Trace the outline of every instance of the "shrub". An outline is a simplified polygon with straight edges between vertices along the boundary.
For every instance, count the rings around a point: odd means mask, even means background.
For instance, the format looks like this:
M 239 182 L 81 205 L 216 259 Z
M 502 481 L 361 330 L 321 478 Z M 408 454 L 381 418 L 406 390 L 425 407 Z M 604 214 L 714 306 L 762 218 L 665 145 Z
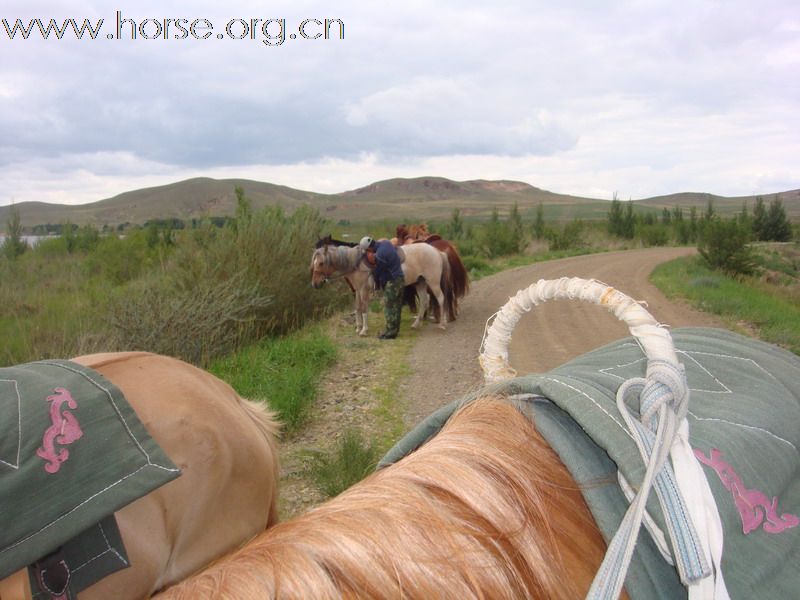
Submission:
M 265 336 L 283 333 L 298 327 L 309 319 L 343 305 L 349 299 L 340 289 L 311 291 L 308 264 L 316 241 L 320 237 L 323 221 L 316 210 L 300 208 L 290 216 L 278 207 L 271 207 L 256 213 L 241 209 L 238 219 L 221 228 L 207 224 L 184 234 L 173 250 L 167 253 L 161 269 L 146 280 L 131 286 L 113 306 L 110 318 L 123 346 L 164 352 L 202 363 L 243 343 Z
M 580 248 L 582 245 L 582 237 L 584 226 L 581 220 L 576 219 L 567 224 L 561 230 L 553 229 L 548 229 L 546 234 L 549 244 L 549 251 L 559 251 Z
M 756 270 L 756 261 L 752 250 L 749 245 L 750 232 L 735 219 L 723 220 L 717 217 L 707 221 L 702 240 L 698 249 L 701 255 L 710 268 L 718 270 L 735 277 L 754 274 Z
M 246 284 L 242 273 L 224 281 L 212 278 L 201 280 L 190 287 L 184 285 L 170 286 L 168 280 L 159 278 L 154 283 L 146 282 L 128 291 L 112 303 L 109 320 L 115 334 L 117 347 L 132 350 L 144 350 L 177 357 L 195 364 L 206 365 L 210 359 L 233 350 L 245 339 L 249 339 L 263 311 L 271 304 L 271 298 L 262 296 L 255 286 Z
M 654 225 L 644 225 L 640 226 L 638 233 L 643 245 L 647 247 L 658 246 L 666 246 L 669 242 L 669 231 L 667 227 L 663 225 Z

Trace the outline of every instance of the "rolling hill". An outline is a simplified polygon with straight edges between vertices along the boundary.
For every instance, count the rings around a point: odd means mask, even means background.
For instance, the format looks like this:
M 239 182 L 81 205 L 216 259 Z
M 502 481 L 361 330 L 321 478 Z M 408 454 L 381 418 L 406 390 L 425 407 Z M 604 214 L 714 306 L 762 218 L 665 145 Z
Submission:
M 270 205 L 280 205 L 290 212 L 302 205 L 312 205 L 331 220 L 357 222 L 386 220 L 393 222 L 449 219 L 454 209 L 458 207 L 463 217 L 487 217 L 495 206 L 503 215 L 516 203 L 522 215 L 531 217 L 541 202 L 547 219 L 603 218 L 607 215 L 609 203 L 605 200 L 554 193 L 522 182 L 477 180 L 455 181 L 440 177 L 418 177 L 383 180 L 357 189 L 334 194 L 321 194 L 253 180 L 196 178 L 165 185 L 126 192 L 110 198 L 82 205 L 67 205 L 27 202 L 16 204 L 23 225 L 27 230 L 36 225 L 67 223 L 115 227 L 121 224 L 143 224 L 149 220 L 175 218 L 186 220 L 233 215 L 236 207 L 235 185 L 242 186 L 254 209 Z M 677 193 L 634 201 L 636 206 L 661 213 L 664 208 L 683 207 L 687 212 L 692 206 L 704 211 L 710 198 L 719 214 L 732 214 L 740 210 L 746 201 L 751 211 L 756 200 L 751 196 L 724 197 L 701 193 Z M 766 201 L 780 196 L 790 219 L 800 219 L 800 189 L 763 196 Z M 0 230 L 4 230 L 10 208 L 4 205 L 0 210 Z

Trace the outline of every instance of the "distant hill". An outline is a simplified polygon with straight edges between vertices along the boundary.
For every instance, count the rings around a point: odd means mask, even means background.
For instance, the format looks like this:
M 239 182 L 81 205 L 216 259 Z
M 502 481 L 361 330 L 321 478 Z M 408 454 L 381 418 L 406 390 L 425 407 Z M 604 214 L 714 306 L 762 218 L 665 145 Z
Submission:
M 541 202 L 547 219 L 602 218 L 607 215 L 609 203 L 605 200 L 554 193 L 522 182 L 477 180 L 459 181 L 430 176 L 413 178 L 397 178 L 373 183 L 364 187 L 335 194 L 321 194 L 253 180 L 196 178 L 165 185 L 126 192 L 105 200 L 79 205 L 67 205 L 27 202 L 15 204 L 26 230 L 36 225 L 70 223 L 115 227 L 121 224 L 143 224 L 149 220 L 175 218 L 185 220 L 234 215 L 236 207 L 235 186 L 241 186 L 255 209 L 270 205 L 280 205 L 290 212 L 302 205 L 313 205 L 331 220 L 357 222 L 387 220 L 391 222 L 437 220 L 448 220 L 456 207 L 464 217 L 488 217 L 495 206 L 503 215 L 516 203 L 523 216 L 532 216 Z M 704 211 L 710 198 L 719 214 L 732 214 L 739 211 L 747 201 L 750 211 L 755 203 L 755 197 L 724 197 L 701 193 L 677 193 L 634 201 L 637 207 L 659 213 L 665 208 L 682 207 L 687 211 L 693 206 Z M 800 190 L 764 195 L 765 202 L 780 196 L 790 219 L 800 219 Z M 0 207 L 0 231 L 5 228 L 9 207 Z

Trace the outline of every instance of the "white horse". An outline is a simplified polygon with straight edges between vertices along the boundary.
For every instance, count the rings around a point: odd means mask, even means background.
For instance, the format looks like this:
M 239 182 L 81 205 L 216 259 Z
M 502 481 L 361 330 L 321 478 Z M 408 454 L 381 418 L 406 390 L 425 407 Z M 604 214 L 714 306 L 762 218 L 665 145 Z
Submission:
M 367 319 L 369 298 L 374 286 L 371 270 L 364 257 L 364 251 L 357 246 L 339 245 L 329 238 L 325 238 L 319 243 L 312 256 L 311 263 L 312 284 L 313 288 L 320 288 L 326 282 L 335 278 L 337 273 L 348 282 L 355 295 L 356 328 L 358 335 L 366 336 L 368 329 Z M 428 244 L 416 244 L 397 249 L 401 256 L 405 285 L 415 285 L 421 304 L 412 328 L 419 328 L 428 304 L 428 289 L 442 307 L 446 306 L 453 296 L 450 283 L 450 270 L 447 255 Z M 438 328 L 445 329 L 447 318 L 444 312 Z
M 370 292 L 374 285 L 371 275 L 371 270 L 364 259 L 364 253 L 359 247 L 346 245 L 342 243 L 338 244 L 328 236 L 318 243 L 311 260 L 312 287 L 319 289 L 327 282 L 340 277 L 346 281 L 354 294 L 356 321 L 356 331 L 361 336 L 367 336 L 367 317 Z

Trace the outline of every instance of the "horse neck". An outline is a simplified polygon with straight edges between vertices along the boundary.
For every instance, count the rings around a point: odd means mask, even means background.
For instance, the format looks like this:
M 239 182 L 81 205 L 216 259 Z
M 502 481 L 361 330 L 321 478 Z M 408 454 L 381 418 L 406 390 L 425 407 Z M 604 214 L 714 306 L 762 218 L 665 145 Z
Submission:
M 528 421 L 502 400 L 480 400 L 459 411 L 436 437 L 404 460 L 375 474 L 329 502 L 296 519 L 267 530 L 240 551 L 166 593 L 167 598 L 234 597 L 246 600 L 268 597 L 314 597 L 433 598 L 514 597 L 572 598 L 585 595 L 606 548 L 577 487 L 557 458 Z
M 361 249 L 357 247 L 339 246 L 327 246 L 327 254 L 331 265 L 338 271 L 344 273 L 349 273 L 357 269 L 362 255 Z

